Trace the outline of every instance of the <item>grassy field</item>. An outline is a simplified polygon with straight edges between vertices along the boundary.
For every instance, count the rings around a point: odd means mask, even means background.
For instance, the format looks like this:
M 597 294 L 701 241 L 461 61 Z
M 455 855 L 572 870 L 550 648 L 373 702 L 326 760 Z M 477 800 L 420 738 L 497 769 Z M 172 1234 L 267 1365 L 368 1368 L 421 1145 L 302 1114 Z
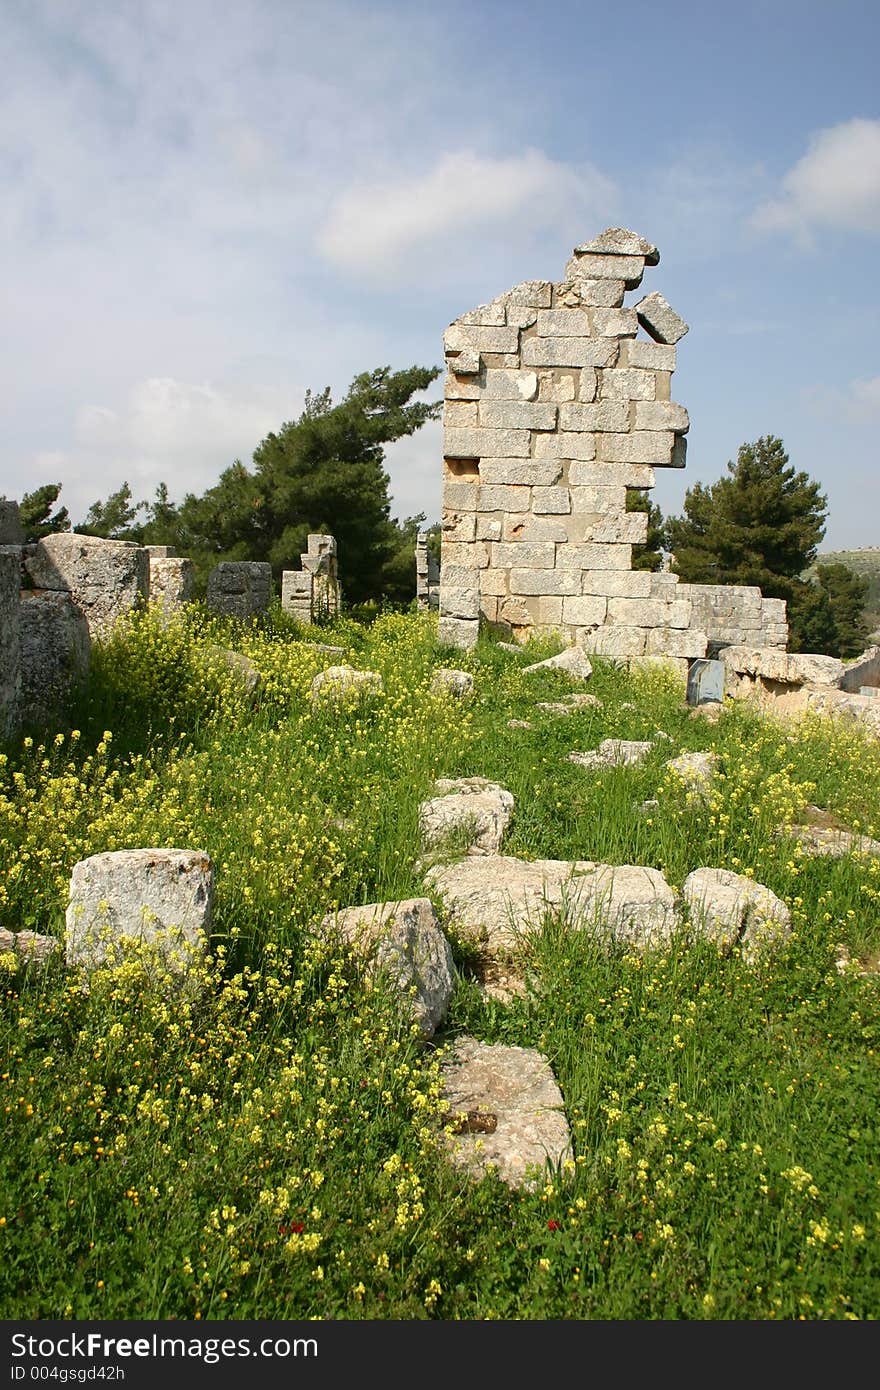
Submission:
M 528 659 L 486 641 L 466 657 L 436 647 L 436 619 L 409 613 L 300 633 L 276 613 L 255 631 L 198 618 L 165 626 L 148 613 L 100 648 L 75 728 L 7 750 L 0 767 L 0 927 L 62 934 L 71 865 L 96 851 L 158 845 L 208 850 L 216 866 L 215 932 L 201 990 L 173 993 L 148 985 L 138 959 L 96 975 L 86 993 L 58 960 L 47 973 L 21 972 L 7 955 L 2 1013 L 4 1141 L 0 1163 L 0 1314 L 3 1318 L 582 1319 L 873 1319 L 880 1305 L 878 978 L 860 972 L 880 951 L 880 858 L 809 859 L 776 830 L 813 803 L 880 838 L 880 742 L 813 716 L 782 727 L 738 704 L 713 725 L 692 716 L 669 673 L 631 674 L 597 660 L 588 689 L 603 702 L 559 719 L 534 707 L 576 687 L 559 671 L 523 675 L 523 664 L 555 649 L 535 643 Z M 480 956 L 453 937 L 460 978 L 443 1031 L 422 1047 L 397 1000 L 363 979 L 352 960 L 314 943 L 307 928 L 332 907 L 421 895 L 417 811 L 435 777 L 476 774 L 499 780 L 517 797 L 506 853 L 656 866 L 675 887 L 698 865 L 732 868 L 770 886 L 792 908 L 794 931 L 787 948 L 756 966 L 685 938 L 641 958 L 554 922 L 524 943 L 518 963 L 527 991 L 504 1005 L 480 992 Z M 512 1192 L 492 1175 L 477 1184 L 450 1167 L 439 1146 L 438 1063 L 444 1047 L 460 1033 L 542 1049 L 559 1079 L 573 1136 L 574 1161 L 531 1192 Z M 312 712 L 309 682 L 327 662 L 314 640 L 343 644 L 352 665 L 381 671 L 386 693 L 370 707 Z M 644 738 L 669 734 L 642 766 L 587 771 L 564 758 L 607 737 Z M 714 749 L 722 762 L 709 806 L 688 797 L 663 764 L 688 749 Z M 442 664 L 469 668 L 476 691 L 467 705 L 430 693 L 432 671 Z M 221 644 L 248 655 L 264 677 L 256 706 L 216 650 Z M 836 968 L 841 945 L 853 966 Z

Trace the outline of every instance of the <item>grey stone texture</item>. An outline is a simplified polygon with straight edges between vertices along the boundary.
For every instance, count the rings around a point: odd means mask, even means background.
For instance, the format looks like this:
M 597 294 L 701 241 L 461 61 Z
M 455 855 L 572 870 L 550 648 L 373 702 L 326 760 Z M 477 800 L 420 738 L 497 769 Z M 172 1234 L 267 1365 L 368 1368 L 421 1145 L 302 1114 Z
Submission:
M 21 649 L 18 612 L 20 585 L 20 563 L 15 554 L 0 553 L 0 737 L 11 737 L 16 733 L 20 719 Z
M 580 766 L 591 768 L 599 768 L 637 765 L 646 759 L 655 748 L 652 741 L 642 741 L 607 738 L 599 744 L 598 748 L 584 752 L 570 752 L 565 759 Z
M 419 806 L 419 827 L 423 849 L 441 848 L 453 840 L 467 839 L 466 853 L 477 855 L 497 854 L 514 810 L 514 798 L 508 790 L 482 777 L 438 779 L 433 788 L 436 795 Z
M 456 973 L 451 950 L 431 901 L 425 897 L 390 903 L 378 903 L 346 908 L 322 918 L 320 934 L 326 937 L 333 935 L 355 950 L 365 963 L 367 975 L 387 977 L 404 998 L 423 1037 L 429 1040 L 444 1018 L 455 986 Z
M 61 942 L 53 937 L 29 931 L 15 933 L 0 928 L 0 956 L 10 953 L 16 957 L 16 965 L 20 967 L 34 966 L 41 967 L 48 963 L 61 949 Z
M 364 700 L 374 699 L 384 691 L 384 684 L 380 673 L 368 670 L 359 670 L 343 664 L 331 666 L 316 675 L 312 681 L 310 689 L 312 706 L 316 708 L 328 705 L 356 704 Z
M 684 467 L 689 416 L 685 408 L 670 398 L 677 343 L 688 327 L 660 293 L 647 294 L 631 307 L 623 306 L 624 292 L 640 284 L 645 268 L 659 263 L 657 247 L 627 228 L 609 228 L 575 249 L 560 282 L 527 282 L 462 315 L 446 332 L 447 372 L 439 620 L 440 641 L 467 648 L 476 642 L 481 619 L 521 642 L 534 631 L 557 630 L 580 649 L 625 660 L 650 656 L 683 661 L 705 656 L 708 645 L 743 641 L 784 647 L 787 639 L 784 605 L 746 589 L 682 585 L 670 574 L 655 586 L 646 572 L 632 570 L 632 547 L 646 541 L 647 514 L 627 511 L 627 488 L 653 488 L 656 467 Z M 458 358 L 466 351 L 479 356 L 479 369 L 462 373 Z M 461 581 L 462 568 L 472 571 L 468 584 Z M 637 337 L 640 325 L 653 341 Z
M 154 551 L 169 549 L 166 547 L 146 547 L 149 555 L 149 598 L 152 603 L 161 604 L 166 611 L 178 609 L 192 601 L 194 589 L 194 567 L 192 561 L 186 558 L 156 555 Z
M 307 536 L 307 551 L 300 556 L 301 566 L 300 571 L 282 571 L 281 607 L 299 622 L 307 625 L 321 619 L 337 616 L 341 602 L 341 594 L 338 576 L 337 547 L 335 539 L 331 534 L 313 533 Z M 417 573 L 419 560 L 417 551 Z
M 682 888 L 682 897 L 689 910 L 691 927 L 724 950 L 738 946 L 746 959 L 753 960 L 761 953 L 785 941 L 790 934 L 791 915 L 787 905 L 766 887 L 732 871 L 712 868 L 699 868 L 687 876 Z
M 265 562 L 243 561 L 239 562 L 220 562 L 209 575 L 207 585 L 207 606 L 211 612 L 221 616 L 230 616 L 245 620 L 254 617 L 268 609 L 272 594 L 271 565 Z
M 432 678 L 431 689 L 433 693 L 451 696 L 456 699 L 465 699 L 473 693 L 474 687 L 474 679 L 470 673 L 453 668 L 441 668 L 436 669 Z
M 0 545 L 12 545 L 19 546 L 24 544 L 24 534 L 21 522 L 18 502 L 0 496 Z
M 485 946 L 489 950 L 510 950 L 524 934 L 540 930 L 547 914 L 564 919 L 570 928 L 591 928 L 605 939 L 623 942 L 640 951 L 669 941 L 677 925 L 675 894 L 658 870 L 639 866 L 609 866 L 586 861 L 524 860 L 500 854 L 480 858 L 470 857 L 452 864 L 432 866 L 426 873 L 426 882 L 443 897 L 451 921 L 462 936 Z
M 25 560 L 25 566 L 34 588 L 69 593 L 86 620 L 92 638 L 106 631 L 121 617 L 146 601 L 149 593 L 150 569 L 148 552 L 142 547 L 129 543 L 64 532 L 52 534 L 37 542 Z
M 28 726 L 39 726 L 63 721 L 71 697 L 86 681 L 90 664 L 91 640 L 86 618 L 70 593 L 45 590 L 24 590 L 17 605 L 20 648 L 20 720 Z
M 213 866 L 206 852 L 164 848 L 146 848 L 97 854 L 73 865 L 66 919 L 66 958 L 69 965 L 87 973 L 99 967 L 119 962 L 123 948 L 139 945 L 155 951 L 164 967 L 173 976 L 183 978 L 206 950 L 210 930 L 213 901 Z
M 565 1116 L 563 1098 L 546 1056 L 534 1050 L 500 1044 L 487 1044 L 467 1035 L 457 1039 L 441 1062 L 442 1096 L 448 1107 L 444 1120 L 444 1142 L 452 1163 L 478 1180 L 491 1170 L 512 1189 L 532 1190 L 572 1160 L 570 1132 Z

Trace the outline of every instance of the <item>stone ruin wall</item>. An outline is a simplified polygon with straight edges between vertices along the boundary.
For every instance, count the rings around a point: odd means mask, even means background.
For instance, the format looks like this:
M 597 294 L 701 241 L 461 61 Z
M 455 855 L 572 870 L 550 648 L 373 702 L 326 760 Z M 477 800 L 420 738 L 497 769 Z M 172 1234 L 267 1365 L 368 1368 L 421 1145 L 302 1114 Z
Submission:
M 647 513 L 626 510 L 627 490 L 654 487 L 656 467 L 684 467 L 689 415 L 670 398 L 677 343 L 689 328 L 658 292 L 624 308 L 624 294 L 640 285 L 645 268 L 659 263 L 658 249 L 627 229 L 611 229 L 575 250 L 561 282 L 527 281 L 456 319 L 445 334 L 444 464 L 440 593 L 440 640 L 465 649 L 476 642 L 481 618 L 524 640 L 534 631 L 558 630 L 591 652 L 614 657 L 665 656 L 688 659 L 705 656 L 709 647 L 738 642 L 784 648 L 788 639 L 784 601 L 764 599 L 757 588 L 686 585 L 673 574 L 632 570 L 632 546 L 646 541 Z

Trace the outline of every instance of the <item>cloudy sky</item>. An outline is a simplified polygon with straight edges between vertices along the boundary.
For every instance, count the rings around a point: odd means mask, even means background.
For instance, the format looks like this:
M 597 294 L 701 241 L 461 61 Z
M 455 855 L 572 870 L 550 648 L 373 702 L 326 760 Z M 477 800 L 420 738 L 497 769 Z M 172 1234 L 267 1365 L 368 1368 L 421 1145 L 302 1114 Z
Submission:
M 635 295 L 659 289 L 692 327 L 681 345 L 672 395 L 690 409 L 688 470 L 660 475 L 655 497 L 667 513 L 681 510 L 686 485 L 716 480 L 744 440 L 780 435 L 794 464 L 820 482 L 830 504 L 825 549 L 880 544 L 880 292 L 874 258 L 880 250 L 880 7 L 875 0 L 740 0 L 736 6 L 686 0 L 536 4 L 522 0 L 444 0 L 443 5 L 357 0 L 242 0 L 237 6 L 190 0 L 4 0 L 0 21 L 5 80 L 0 88 L 0 277 L 4 307 L 0 365 L 5 425 L 0 454 L 0 493 L 14 498 L 46 481 L 60 481 L 74 521 L 126 479 L 139 499 L 165 480 L 174 498 L 208 487 L 235 457 L 247 462 L 263 435 L 299 414 L 306 387 L 342 394 L 358 371 L 442 363 L 442 331 L 451 318 L 526 278 L 559 278 L 572 247 L 611 225 L 628 226 L 660 246 L 661 260 Z M 394 514 L 440 516 L 440 427 L 434 424 L 388 451 Z

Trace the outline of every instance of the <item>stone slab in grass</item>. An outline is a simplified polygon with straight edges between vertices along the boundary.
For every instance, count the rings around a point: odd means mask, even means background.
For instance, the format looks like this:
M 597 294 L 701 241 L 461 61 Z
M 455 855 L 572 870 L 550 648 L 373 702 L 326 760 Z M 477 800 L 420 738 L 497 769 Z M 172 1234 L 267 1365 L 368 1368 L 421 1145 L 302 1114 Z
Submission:
M 445 694 L 454 698 L 463 699 L 473 694 L 474 684 L 473 677 L 470 673 L 453 668 L 439 668 L 434 671 L 431 686 L 431 692 L 437 694 Z
M 96 854 L 73 865 L 66 919 L 66 963 L 86 971 L 115 962 L 124 946 L 139 943 L 156 950 L 172 975 L 182 975 L 204 952 L 210 930 L 213 899 L 213 866 L 207 852 L 167 848 L 143 848 Z
M 497 854 L 514 809 L 514 798 L 507 789 L 484 778 L 472 777 L 455 779 L 437 779 L 432 789 L 439 794 L 419 806 L 419 824 L 423 849 L 439 848 L 457 834 L 468 837 L 468 854 L 491 855 Z
M 310 688 L 312 706 L 316 708 L 326 704 L 333 705 L 354 703 L 375 697 L 383 692 L 384 684 L 380 673 L 367 670 L 359 670 L 347 665 L 329 666 L 315 676 Z
M 691 927 L 725 951 L 739 945 L 746 959 L 753 960 L 762 952 L 784 941 L 790 935 L 791 915 L 788 906 L 766 886 L 728 870 L 704 867 L 692 872 L 685 880 L 681 896 L 689 909 Z
M 720 762 L 720 756 L 711 752 L 689 752 L 667 761 L 665 767 L 674 772 L 686 791 L 704 799 L 709 797 Z
M 546 670 L 559 670 L 576 679 L 587 680 L 592 674 L 592 667 L 586 652 L 578 646 L 572 646 L 557 655 L 529 665 L 523 668 L 523 674 Z
M 607 738 L 600 743 L 597 749 L 582 752 L 572 751 L 567 755 L 565 760 L 587 768 L 602 768 L 614 766 L 633 766 L 645 760 L 654 748 L 654 742 Z
M 457 1132 L 443 1138 L 454 1164 L 479 1180 L 491 1169 L 512 1188 L 533 1188 L 548 1178 L 549 1172 L 572 1160 L 571 1141 L 562 1095 L 547 1059 L 534 1049 L 488 1044 L 467 1036 L 458 1039 L 441 1065 L 442 1094 L 449 1107 L 446 1124 Z
M 346 908 L 323 918 L 320 931 L 325 936 L 335 933 L 346 944 L 353 947 L 365 962 L 370 973 L 384 973 L 410 1002 L 413 1018 L 425 1038 L 430 1038 L 445 1016 L 455 984 L 456 974 L 450 945 L 442 930 L 433 905 L 426 897 Z
M 638 950 L 669 942 L 677 925 L 675 893 L 656 869 L 639 866 L 610 866 L 586 861 L 524 860 L 509 856 L 496 855 L 462 860 L 452 864 L 435 866 L 426 873 L 425 880 L 444 899 L 452 925 L 466 938 L 485 943 L 489 950 L 513 948 L 524 933 L 539 930 L 548 914 L 562 918 L 573 928 L 589 928 L 610 941 L 623 942 Z
M 28 931 L 15 933 L 5 930 L 0 930 L 0 955 L 12 953 L 16 959 L 16 964 L 40 966 L 46 964 L 61 948 L 61 943 L 54 937 Z

